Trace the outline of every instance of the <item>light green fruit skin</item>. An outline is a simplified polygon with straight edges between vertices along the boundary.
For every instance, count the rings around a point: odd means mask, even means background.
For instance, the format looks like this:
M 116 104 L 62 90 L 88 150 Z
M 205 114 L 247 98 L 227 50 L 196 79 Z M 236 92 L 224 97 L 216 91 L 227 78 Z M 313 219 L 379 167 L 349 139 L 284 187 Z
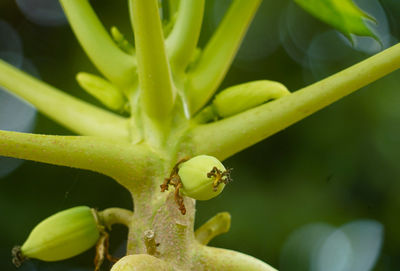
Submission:
M 112 267 L 111 271 L 168 271 L 173 270 L 166 262 L 153 256 L 146 254 L 137 254 L 135 255 L 129 255 L 122 258 L 116 263 Z
M 215 197 L 221 193 L 224 188 L 225 184 L 221 183 L 218 187 L 216 192 L 213 189 L 213 178 L 208 178 L 206 174 L 212 170 L 215 165 L 219 170 L 224 171 L 226 170 L 222 163 L 216 158 L 211 156 L 203 155 L 198 156 L 194 157 L 180 165 L 178 173 L 181 179 L 183 186 L 181 190 L 182 194 L 188 196 L 197 200 L 208 200 Z
M 29 258 L 34 258 L 46 261 L 54 261 L 63 260 L 77 255 L 85 251 L 95 245 L 100 235 L 95 218 L 90 208 L 85 206 L 78 206 L 55 214 L 42 221 L 33 229 L 25 243 L 21 246 L 21 251 L 23 255 Z
M 213 108 L 219 117 L 228 117 L 252 108 L 273 99 L 277 99 L 290 93 L 284 85 L 276 81 L 260 80 L 234 86 L 226 89 L 219 93 L 214 99 L 212 104 Z

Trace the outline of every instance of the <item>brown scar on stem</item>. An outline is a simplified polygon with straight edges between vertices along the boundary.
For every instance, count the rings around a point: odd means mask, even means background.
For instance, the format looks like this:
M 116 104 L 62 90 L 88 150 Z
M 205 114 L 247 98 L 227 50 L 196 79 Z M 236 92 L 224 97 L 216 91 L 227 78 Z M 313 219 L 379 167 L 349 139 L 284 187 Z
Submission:
M 213 185 L 213 190 L 216 191 L 217 191 L 218 186 L 222 183 L 227 184 L 230 182 L 232 182 L 232 179 L 230 175 L 233 169 L 231 168 L 224 171 L 219 170 L 218 168 L 214 166 L 212 170 L 208 173 L 207 172 L 207 177 L 210 178 L 214 178 Z
M 178 174 L 179 170 L 179 165 L 188 160 L 190 159 L 188 158 L 184 158 L 180 160 L 179 160 L 173 168 L 169 177 L 170 178 L 165 178 L 163 184 L 160 185 L 161 191 L 162 192 L 168 191 L 169 185 L 171 185 L 175 187 L 174 198 L 175 201 L 179 207 L 179 209 L 182 215 L 186 215 L 186 209 L 184 205 L 184 200 L 182 196 L 180 194 L 180 190 L 182 187 L 182 183 L 180 178 Z
M 154 256 L 160 255 L 159 254 L 159 252 L 157 251 L 157 247 L 161 244 L 157 243 L 156 244 L 155 238 L 156 236 L 154 231 L 152 230 L 146 230 L 144 233 L 144 241 L 146 248 L 147 254 Z

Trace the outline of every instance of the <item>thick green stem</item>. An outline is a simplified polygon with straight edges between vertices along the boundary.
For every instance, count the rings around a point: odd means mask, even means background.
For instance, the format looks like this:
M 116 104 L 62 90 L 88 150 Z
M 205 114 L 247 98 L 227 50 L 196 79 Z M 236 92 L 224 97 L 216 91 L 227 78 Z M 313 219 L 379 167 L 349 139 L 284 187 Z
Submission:
M 229 213 L 227 212 L 221 212 L 223 213 L 219 213 L 210 219 L 195 231 L 195 235 L 196 239 L 200 244 L 207 245 L 212 239 L 221 234 L 228 232 L 230 228 L 231 222 L 231 217 Z
M 188 1 L 181 1 L 179 7 L 178 16 L 173 29 L 166 41 L 166 47 L 172 68 L 175 72 L 179 74 L 184 71 L 184 70 L 194 54 L 200 33 L 203 17 L 205 0 L 192 0 Z
M 202 245 L 197 248 L 195 256 L 197 260 L 195 263 L 195 266 L 193 270 L 199 270 L 218 271 L 222 270 L 237 271 L 276 271 L 276 269 L 261 261 L 251 256 L 237 252 L 225 249 L 203 246 Z
M 112 82 L 122 88 L 125 88 L 130 86 L 136 75 L 135 61 L 134 57 L 122 51 L 114 42 L 101 23 L 87 0 L 60 0 L 66 15 L 73 30 L 82 47 L 91 60 L 100 71 Z
M 218 28 L 206 46 L 199 60 L 194 68 L 189 72 L 186 84 L 187 95 L 189 98 L 189 105 L 191 113 L 195 113 L 208 101 L 215 92 L 226 74 L 236 54 L 250 24 L 256 12 L 258 7 L 262 1 L 260 0 L 234 0 Z
M 149 117 L 162 123 L 168 120 L 174 104 L 176 92 L 173 85 L 171 73 L 165 49 L 161 22 L 159 13 L 157 0 L 130 0 L 131 21 L 135 32 L 135 40 L 140 90 L 141 95 L 140 100 L 142 104 L 142 108 Z
M 139 192 L 132 192 L 134 200 L 134 214 L 130 228 L 128 241 L 127 254 L 136 254 L 147 253 L 148 247 L 146 247 L 145 236 L 148 231 L 154 232 L 155 236 L 155 242 L 159 244 L 153 253 L 173 266 L 175 270 L 188 270 L 192 260 L 191 256 L 196 243 L 193 232 L 194 216 L 195 209 L 194 200 L 185 197 L 184 202 L 187 211 L 185 215 L 182 215 L 177 204 L 174 199 L 174 190 L 161 192 L 160 185 L 165 177 L 170 174 L 160 169 L 162 166 L 154 169 L 153 171 L 143 175 L 142 183 L 148 185 Z M 149 176 L 151 180 L 146 180 Z
M 217 157 L 222 160 L 274 134 L 300 120 L 325 107 L 345 96 L 378 79 L 392 72 L 400 67 L 400 43 L 386 50 L 327 78 L 274 101 L 265 104 L 228 118 L 206 125 L 201 125 L 193 129 L 191 133 L 192 142 L 195 149 L 194 153 L 201 154 L 206 153 Z
M 114 178 L 130 190 L 135 190 L 141 176 L 150 168 L 149 165 L 156 164 L 154 157 L 147 148 L 102 138 L 89 136 L 61 136 L 43 135 L 5 131 L 0 131 L 0 155 L 10 157 L 29 160 L 51 164 L 90 170 L 101 173 Z M 128 175 L 132 177 L 128 180 L 120 177 Z
M 11 92 L 16 94 L 32 104 L 41 112 L 61 124 L 75 132 L 82 135 L 91 135 L 112 138 L 118 138 L 124 140 L 128 140 L 128 120 L 122 117 L 89 104 L 73 97 L 31 76 L 0 60 L 0 85 Z

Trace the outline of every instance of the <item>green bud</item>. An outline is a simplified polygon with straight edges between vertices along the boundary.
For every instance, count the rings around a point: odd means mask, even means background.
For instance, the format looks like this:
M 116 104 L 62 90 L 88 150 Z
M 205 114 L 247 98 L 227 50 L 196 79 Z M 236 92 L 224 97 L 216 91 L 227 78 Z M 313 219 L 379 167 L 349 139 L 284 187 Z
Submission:
M 146 254 L 137 254 L 135 255 L 129 255 L 122 258 L 118 262 L 113 265 L 111 271 L 147 271 L 151 270 L 164 271 L 173 270 L 166 262 L 153 256 Z
M 284 85 L 278 82 L 265 80 L 260 81 L 255 81 L 231 87 L 223 91 L 216 96 L 213 102 L 214 108 L 220 117 L 227 117 L 244 111 L 266 102 L 270 100 L 279 98 L 290 93 Z
M 126 40 L 124 36 L 119 30 L 117 27 L 113 26 L 112 28 L 111 26 L 111 35 L 118 46 L 124 51 L 129 54 L 134 54 L 135 50 L 133 46 Z
M 216 95 L 211 105 L 203 109 L 196 117 L 197 120 L 202 123 L 211 121 L 220 118 L 225 118 L 242 112 L 264 103 L 270 100 L 277 99 L 290 93 L 284 85 L 278 82 L 266 80 L 260 80 L 233 86 L 224 90 Z
M 182 187 L 181 190 L 182 194 L 198 200 L 207 200 L 217 196 L 222 192 L 226 183 L 230 181 L 229 174 L 229 170 L 226 170 L 222 163 L 215 157 L 204 155 L 199 155 L 179 165 L 179 169 L 178 174 L 182 183 Z
M 121 111 L 125 108 L 126 100 L 121 91 L 116 87 L 106 80 L 102 78 L 95 75 L 83 72 L 79 72 L 76 77 L 76 79 L 80 86 L 86 91 L 106 106 L 111 109 L 117 111 Z
M 20 249 L 22 258 L 34 258 L 46 261 L 54 261 L 63 260 L 77 255 L 85 251 L 95 245 L 100 235 L 96 217 L 91 208 L 84 206 L 79 206 L 59 212 L 47 218 L 41 222 L 33 229 L 28 238 Z

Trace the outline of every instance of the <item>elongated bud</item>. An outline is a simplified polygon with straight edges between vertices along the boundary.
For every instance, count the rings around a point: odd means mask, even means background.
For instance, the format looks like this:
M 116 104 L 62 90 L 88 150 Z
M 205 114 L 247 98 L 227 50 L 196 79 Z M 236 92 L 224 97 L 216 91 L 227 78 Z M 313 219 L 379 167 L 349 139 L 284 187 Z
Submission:
M 196 118 L 199 122 L 207 122 L 219 118 L 225 118 L 242 112 L 264 103 L 270 100 L 277 99 L 290 93 L 284 85 L 278 82 L 266 80 L 262 80 L 260 81 L 255 81 L 230 87 L 217 94 L 211 105 L 202 110 Z
M 106 106 L 111 109 L 117 111 L 121 111 L 125 108 L 126 102 L 125 98 L 120 90 L 106 80 L 95 75 L 83 72 L 77 73 L 76 79 L 80 86 L 86 91 Z
M 181 193 L 185 195 L 198 200 L 207 200 L 217 196 L 222 192 L 226 183 L 230 182 L 230 175 L 229 177 L 230 170 L 226 170 L 222 163 L 216 158 L 212 156 L 202 155 L 194 157 L 187 161 L 180 164 L 178 174 L 182 183 Z
M 116 263 L 112 267 L 111 271 L 153 271 L 151 270 L 160 271 L 172 271 L 173 269 L 164 261 L 153 256 L 146 254 L 138 254 L 134 255 L 129 255 L 122 258 Z
M 14 258 L 14 262 L 17 266 L 25 258 L 34 258 L 46 261 L 55 261 L 67 259 L 83 252 L 95 245 L 100 235 L 100 231 L 97 223 L 97 219 L 93 210 L 85 206 L 78 206 L 55 214 L 42 221 L 33 229 L 28 238 L 22 246 L 13 250 Z
M 117 27 L 113 26 L 112 28 L 111 26 L 111 35 L 118 46 L 124 51 L 129 54 L 134 54 L 135 50 L 133 46 L 126 40 L 124 36 L 119 30 Z

